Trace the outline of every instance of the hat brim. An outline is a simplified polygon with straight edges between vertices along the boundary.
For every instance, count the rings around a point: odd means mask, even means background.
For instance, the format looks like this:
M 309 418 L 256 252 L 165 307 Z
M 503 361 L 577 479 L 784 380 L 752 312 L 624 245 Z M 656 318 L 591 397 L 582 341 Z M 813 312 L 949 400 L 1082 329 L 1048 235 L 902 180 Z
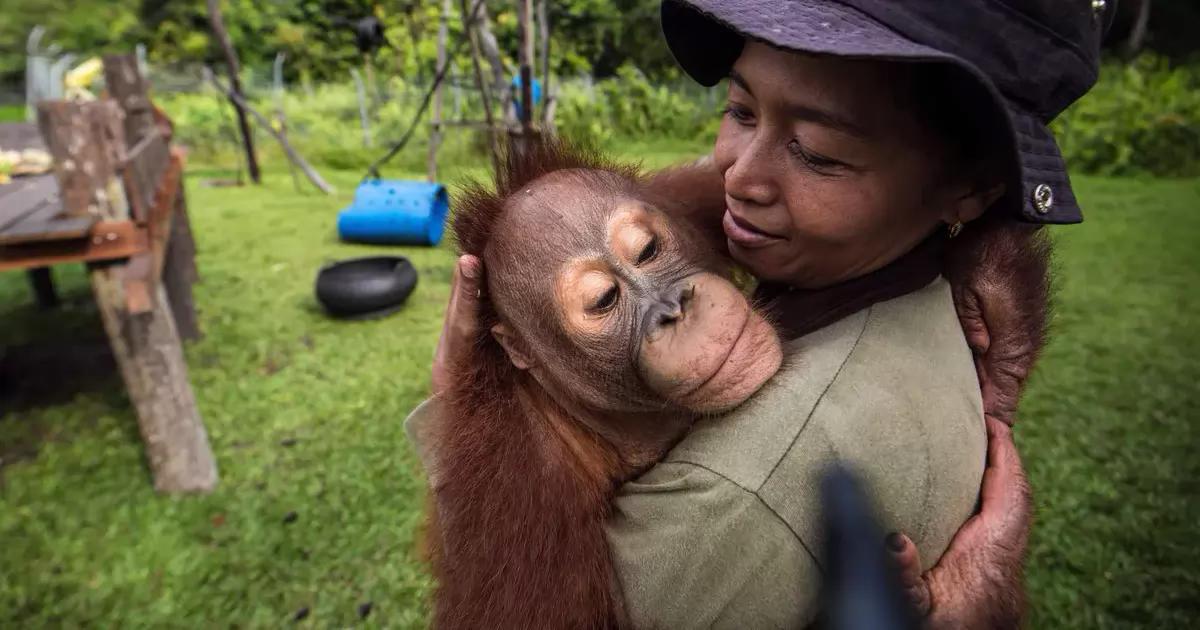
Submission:
M 662 27 L 667 44 L 682 69 L 700 84 L 711 87 L 727 77 L 748 37 L 777 47 L 802 52 L 856 58 L 949 64 L 958 68 L 989 93 L 996 112 L 997 123 L 1006 125 L 1019 181 L 1010 182 L 1010 198 L 1021 195 L 1010 204 L 1021 220 L 1036 223 L 1079 223 L 1083 218 L 1074 196 L 1061 152 L 1045 123 L 1002 96 L 989 78 L 978 68 L 962 58 L 913 41 L 858 10 L 831 0 L 739 0 L 733 3 L 726 0 L 667 0 L 661 4 Z M 1051 204 L 1037 204 L 1033 192 L 1042 184 L 1052 190 Z

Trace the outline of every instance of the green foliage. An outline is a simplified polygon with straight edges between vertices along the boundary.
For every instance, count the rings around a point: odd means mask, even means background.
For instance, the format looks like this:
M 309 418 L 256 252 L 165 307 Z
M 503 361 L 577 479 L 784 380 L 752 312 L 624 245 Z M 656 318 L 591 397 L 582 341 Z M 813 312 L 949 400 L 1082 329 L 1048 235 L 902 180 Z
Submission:
M 618 69 L 616 77 L 593 84 L 578 82 L 563 85 L 556 119 L 559 131 L 567 137 L 582 139 L 601 146 L 624 140 L 645 140 L 651 138 L 671 138 L 679 140 L 715 139 L 716 125 L 719 121 L 714 100 L 710 102 L 698 86 L 689 92 L 665 85 L 657 85 L 634 67 L 627 65 Z
M 657 85 L 631 66 L 623 66 L 615 78 L 601 81 L 578 80 L 560 84 L 556 121 L 560 134 L 601 147 L 664 138 L 687 142 L 698 141 L 712 143 L 719 120 L 714 93 L 705 93 L 702 88 Z M 385 83 L 386 101 L 380 95 L 371 100 L 369 119 L 373 144 L 364 147 L 355 87 L 349 83 L 332 83 L 287 91 L 284 101 L 289 137 L 309 162 L 330 167 L 355 169 L 365 167 L 408 128 L 424 94 L 425 87 L 394 78 Z M 239 158 L 233 110 L 212 92 L 165 94 L 155 99 L 173 119 L 179 139 L 201 161 L 231 164 Z M 453 163 L 486 164 L 486 140 L 479 132 L 452 126 L 445 132 L 439 159 Z M 428 111 L 407 147 L 395 159 L 390 168 L 423 170 L 429 138 Z M 482 104 L 477 93 L 465 90 L 459 93 L 456 114 L 454 94 L 447 88 L 444 99 L 445 118 L 483 119 Z M 268 161 L 280 158 L 275 141 L 261 129 L 256 129 L 255 139 Z M 264 115 L 274 111 L 274 101 L 266 95 L 253 101 Z
M 1200 175 L 1200 64 L 1173 66 L 1163 58 L 1148 54 L 1126 65 L 1113 62 L 1105 65 L 1100 80 L 1093 90 L 1054 122 L 1053 127 L 1069 165 L 1076 171 L 1110 175 L 1149 174 L 1163 176 Z

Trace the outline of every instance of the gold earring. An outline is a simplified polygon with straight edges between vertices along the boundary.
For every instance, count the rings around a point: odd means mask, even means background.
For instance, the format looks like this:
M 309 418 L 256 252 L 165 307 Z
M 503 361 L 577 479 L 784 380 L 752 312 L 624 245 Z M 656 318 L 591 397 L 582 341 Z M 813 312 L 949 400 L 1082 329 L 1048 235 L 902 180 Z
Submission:
M 963 227 L 963 223 L 960 221 L 956 221 L 956 222 L 948 226 L 948 236 L 952 239 L 959 235 Z

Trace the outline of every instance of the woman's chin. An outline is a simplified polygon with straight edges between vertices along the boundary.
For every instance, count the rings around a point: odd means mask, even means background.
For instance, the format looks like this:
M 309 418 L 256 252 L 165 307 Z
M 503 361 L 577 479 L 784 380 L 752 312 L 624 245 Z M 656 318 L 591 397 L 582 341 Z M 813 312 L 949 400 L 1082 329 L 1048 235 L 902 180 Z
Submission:
M 792 284 L 792 276 L 788 271 L 795 268 L 794 257 L 783 255 L 783 244 L 774 247 L 764 248 L 743 248 L 731 241 L 727 241 L 727 245 L 732 258 L 737 264 L 750 273 L 761 282 L 775 282 Z

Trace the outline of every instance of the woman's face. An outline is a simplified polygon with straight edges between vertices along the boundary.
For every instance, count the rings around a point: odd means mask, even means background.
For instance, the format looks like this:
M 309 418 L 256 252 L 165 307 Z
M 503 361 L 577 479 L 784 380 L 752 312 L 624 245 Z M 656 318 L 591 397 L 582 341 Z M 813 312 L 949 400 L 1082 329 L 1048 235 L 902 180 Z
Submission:
M 907 68 L 894 64 L 795 54 L 750 41 L 735 65 L 729 83 L 728 108 L 721 125 L 713 157 L 724 175 L 728 209 L 722 222 L 732 256 L 760 279 L 784 282 L 798 287 L 817 288 L 862 275 L 885 265 L 912 249 L 939 225 L 959 220 L 970 188 L 946 180 L 946 147 L 923 126 L 907 100 Z

